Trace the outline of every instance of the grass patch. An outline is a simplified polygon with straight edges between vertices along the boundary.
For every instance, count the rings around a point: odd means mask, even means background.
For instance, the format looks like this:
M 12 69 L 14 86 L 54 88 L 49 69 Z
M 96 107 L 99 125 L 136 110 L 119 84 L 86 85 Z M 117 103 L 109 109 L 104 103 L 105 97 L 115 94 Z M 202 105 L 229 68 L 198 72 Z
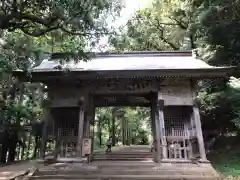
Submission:
M 210 154 L 209 155 L 209 159 L 212 163 L 213 167 L 220 173 L 226 176 L 236 177 L 240 177 L 240 149 L 236 150 L 234 150 L 228 151 L 230 150 L 218 151 L 218 152 L 216 151 Z

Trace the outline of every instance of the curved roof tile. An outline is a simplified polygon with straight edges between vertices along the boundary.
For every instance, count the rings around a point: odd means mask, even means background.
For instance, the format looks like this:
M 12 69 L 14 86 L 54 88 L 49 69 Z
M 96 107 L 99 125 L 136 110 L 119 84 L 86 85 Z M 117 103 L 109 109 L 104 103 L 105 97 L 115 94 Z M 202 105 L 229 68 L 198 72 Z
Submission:
M 104 54 L 98 54 L 90 60 L 86 62 L 87 61 L 80 61 L 76 63 L 72 60 L 62 65 L 63 68 L 75 69 L 81 71 L 92 71 L 97 70 L 95 71 L 108 70 L 139 70 L 162 69 L 198 69 L 217 68 L 207 64 L 207 63 L 201 60 L 194 57 L 191 52 L 152 52 L 154 53 L 148 52 L 132 52 L 119 54 L 114 53 Z M 56 59 L 44 59 L 41 64 L 32 69 L 37 71 L 39 70 L 44 71 L 44 70 L 48 71 L 53 69 L 60 65 L 60 58 Z

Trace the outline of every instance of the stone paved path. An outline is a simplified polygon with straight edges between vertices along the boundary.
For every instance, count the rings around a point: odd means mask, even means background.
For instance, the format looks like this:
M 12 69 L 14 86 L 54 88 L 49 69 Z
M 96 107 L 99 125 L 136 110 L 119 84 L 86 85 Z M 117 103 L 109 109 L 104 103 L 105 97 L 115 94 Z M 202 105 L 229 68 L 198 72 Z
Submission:
M 0 167 L 0 180 L 11 180 L 17 177 L 25 175 L 27 173 L 33 169 L 37 167 L 37 163 L 34 161 L 25 161 L 23 162 L 17 162 L 13 164 Z M 126 151 L 124 150 L 129 148 L 129 147 L 127 148 L 123 146 L 121 147 L 114 147 L 113 150 L 115 152 L 121 150 Z M 96 152 L 105 152 L 105 150 L 99 150 Z
M 214 169 L 210 165 L 206 165 L 202 166 L 197 164 L 187 163 L 181 164 L 183 163 L 156 163 L 152 161 L 146 161 L 147 157 L 152 157 L 149 146 L 144 146 L 141 145 L 137 146 L 125 146 L 115 147 L 112 149 L 112 153 L 107 154 L 103 151 L 99 151 L 94 153 L 93 162 L 89 164 L 85 164 L 76 162 L 61 162 L 48 165 L 39 168 L 31 177 L 32 180 L 87 180 L 85 179 L 92 180 L 147 180 L 178 180 L 182 179 L 191 180 L 216 180 L 217 176 Z
M 36 167 L 36 163 L 33 161 L 26 161 L 22 162 L 17 162 L 14 164 L 8 165 L 1 167 L 0 168 L 0 180 L 11 180 L 17 177 L 25 175 L 27 173 Z

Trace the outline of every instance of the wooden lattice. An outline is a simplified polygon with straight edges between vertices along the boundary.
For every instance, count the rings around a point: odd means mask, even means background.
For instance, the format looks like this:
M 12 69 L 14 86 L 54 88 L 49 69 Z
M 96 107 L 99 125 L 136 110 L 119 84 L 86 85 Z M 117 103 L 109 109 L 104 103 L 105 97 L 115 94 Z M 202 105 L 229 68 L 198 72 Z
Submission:
M 58 133 L 58 137 L 60 144 L 60 154 L 58 154 L 62 157 L 75 157 L 76 155 L 77 138 L 78 134 L 78 126 L 77 121 L 65 120 L 64 120 L 59 124 Z
M 59 128 L 58 131 L 58 137 L 60 141 L 60 157 L 74 157 L 76 156 L 76 152 L 77 140 L 76 142 L 77 136 L 75 136 L 75 129 L 63 128 Z
M 188 111 L 179 111 L 179 109 L 173 108 L 171 110 L 167 109 L 169 110 L 165 113 L 164 122 L 165 120 L 165 135 L 167 143 L 167 150 L 168 158 L 179 159 L 190 159 L 191 155 L 190 130 L 189 132 L 189 130 L 191 126 L 191 122 L 190 113 L 185 113 Z

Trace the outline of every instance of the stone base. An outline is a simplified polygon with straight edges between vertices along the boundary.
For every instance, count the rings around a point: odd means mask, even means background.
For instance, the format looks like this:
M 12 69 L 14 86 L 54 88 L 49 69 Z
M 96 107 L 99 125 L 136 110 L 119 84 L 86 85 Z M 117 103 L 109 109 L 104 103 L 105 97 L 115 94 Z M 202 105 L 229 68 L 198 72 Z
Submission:
M 60 162 L 65 163 L 82 163 L 87 162 L 87 158 L 59 158 L 58 157 L 57 162 L 62 163 Z
M 165 163 L 161 164 L 152 162 L 126 161 L 96 161 L 90 164 L 82 163 L 57 163 L 47 166 L 40 168 L 36 174 L 36 180 L 39 176 L 43 176 L 47 179 L 52 179 L 56 174 L 55 178 L 68 179 L 116 179 L 121 180 L 119 179 L 151 180 L 177 180 L 181 179 L 192 180 L 217 180 L 218 176 L 214 169 L 213 169 L 209 163 L 209 167 L 202 167 L 197 164 L 187 163 Z M 34 179 L 34 177 L 31 178 Z
M 39 164 L 46 164 L 46 165 L 57 163 L 82 163 L 87 162 L 87 158 L 62 158 L 60 157 L 56 159 L 53 157 L 47 157 L 44 159 L 39 159 L 35 161 Z
M 192 161 L 191 160 L 183 159 L 162 159 L 161 158 L 160 163 L 192 163 Z
M 187 160 L 189 159 L 162 159 L 161 158 L 160 163 L 185 163 L 200 164 L 198 163 L 203 164 L 210 164 L 210 161 L 201 159 L 198 160 L 196 159 L 189 160 L 191 159 Z
M 206 159 L 199 159 L 198 161 L 199 163 L 210 164 L 210 161 Z

